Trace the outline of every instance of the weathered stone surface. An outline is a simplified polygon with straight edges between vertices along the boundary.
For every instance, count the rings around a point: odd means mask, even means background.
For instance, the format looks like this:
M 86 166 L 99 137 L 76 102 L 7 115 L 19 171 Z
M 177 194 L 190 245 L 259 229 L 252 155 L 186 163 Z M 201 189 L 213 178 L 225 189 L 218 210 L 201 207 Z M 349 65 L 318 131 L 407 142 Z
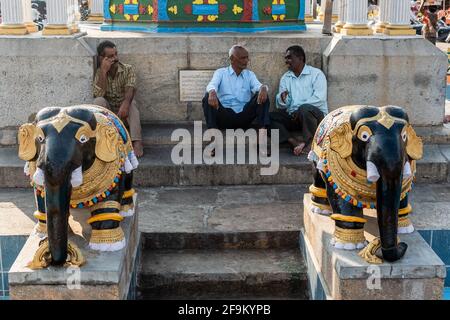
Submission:
M 306 270 L 298 250 L 219 250 L 215 251 L 195 250 L 171 251 L 146 251 L 143 256 L 142 265 L 138 286 L 141 298 L 168 298 L 201 299 L 207 298 L 211 299 L 229 297 L 240 298 L 264 296 L 273 296 L 302 299 L 307 298 L 306 291 Z
M 334 37 L 323 55 L 323 68 L 328 80 L 328 100 L 330 111 L 344 105 L 365 104 L 378 106 L 389 105 L 404 106 L 413 125 L 437 125 L 442 124 L 445 104 L 445 77 L 447 65 L 447 57 L 443 52 L 422 38 L 418 37 L 388 37 L 380 35 L 369 37 L 348 37 L 339 35 Z
M 69 240 L 76 244 L 86 259 L 86 264 L 80 268 L 80 279 L 81 289 L 74 289 L 67 285 L 74 282 L 74 272 L 64 268 L 51 266 L 45 269 L 32 270 L 26 267 L 29 261 L 31 261 L 39 245 L 40 240 L 36 233 L 32 233 L 10 270 L 9 277 L 10 294 L 12 299 L 42 299 L 39 293 L 46 291 L 45 297 L 52 299 L 126 299 L 130 285 L 131 279 L 138 247 L 139 234 L 138 229 L 138 209 L 137 206 L 135 216 L 125 219 L 121 224 L 127 243 L 126 247 L 120 251 L 110 252 L 100 252 L 89 249 L 88 245 L 91 229 L 86 220 L 90 216 L 88 210 L 72 210 L 72 217 L 69 221 L 71 229 Z M 98 285 L 99 289 L 92 289 Z M 35 286 L 37 291 L 32 290 Z M 101 288 L 106 288 L 102 292 Z
M 314 256 L 317 262 L 317 272 L 321 273 L 332 299 L 440 299 L 442 294 L 443 282 L 446 275 L 445 267 L 442 261 L 417 232 L 405 235 L 400 235 L 400 240 L 408 244 L 408 250 L 402 259 L 393 263 L 384 262 L 380 265 L 370 265 L 357 255 L 357 250 L 351 251 L 335 249 L 330 243 L 334 230 L 334 222 L 329 217 L 310 213 L 310 194 L 304 194 L 304 214 L 305 234 L 312 250 L 309 254 Z M 378 233 L 374 210 L 365 210 L 369 218 L 365 228 L 365 235 L 367 240 L 371 241 Z M 381 277 L 379 289 L 372 287 L 374 270 Z M 414 288 L 414 292 L 410 291 Z
M 47 37 L 43 38 L 31 37 L 0 37 L 0 77 L 8 81 L 0 81 L 0 106 L 2 113 L 0 120 L 0 127 L 16 126 L 26 122 L 30 114 L 34 113 L 47 106 L 65 106 L 90 102 L 92 98 L 93 60 L 93 52 L 81 37 L 76 36 L 72 37 Z
M 142 196 L 141 209 L 140 230 L 143 235 L 143 248 L 164 249 L 197 249 L 265 248 L 295 248 L 298 243 L 298 233 L 302 224 L 299 214 L 302 206 L 301 197 L 307 186 L 276 186 L 196 187 L 167 188 L 157 189 L 145 189 L 141 191 Z
M 33 230 L 36 222 L 33 214 L 36 209 L 34 196 L 31 189 L 24 190 L 22 189 L 10 189 L 2 188 L 0 192 L 0 236 L 25 235 L 29 235 Z

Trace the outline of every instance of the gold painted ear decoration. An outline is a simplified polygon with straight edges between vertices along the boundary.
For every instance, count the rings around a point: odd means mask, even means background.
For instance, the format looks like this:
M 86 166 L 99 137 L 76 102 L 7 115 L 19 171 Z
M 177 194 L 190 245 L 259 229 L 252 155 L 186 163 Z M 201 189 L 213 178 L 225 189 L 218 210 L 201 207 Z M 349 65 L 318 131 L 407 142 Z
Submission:
M 417 136 L 416 132 L 414 130 L 411 125 L 408 125 L 406 131 L 407 129 L 407 142 L 406 149 L 407 153 L 411 159 L 416 160 L 421 159 L 423 155 L 423 143 L 421 138 Z
M 19 149 L 18 156 L 23 160 L 28 161 L 32 160 L 35 156 L 37 151 L 36 144 L 35 140 L 37 135 L 38 130 L 36 126 L 30 123 L 27 123 L 22 125 L 19 129 L 18 134 Z
M 353 134 L 351 128 L 350 123 L 346 122 L 340 126 L 332 131 L 329 136 L 330 140 L 330 148 L 338 153 L 340 157 L 344 159 L 350 156 L 352 152 L 352 138 Z
M 119 157 L 119 151 L 118 146 L 120 137 L 119 137 L 117 132 L 114 127 L 99 123 L 98 122 L 96 132 L 96 143 L 95 152 L 97 157 L 101 160 L 105 162 L 111 162 L 115 160 Z

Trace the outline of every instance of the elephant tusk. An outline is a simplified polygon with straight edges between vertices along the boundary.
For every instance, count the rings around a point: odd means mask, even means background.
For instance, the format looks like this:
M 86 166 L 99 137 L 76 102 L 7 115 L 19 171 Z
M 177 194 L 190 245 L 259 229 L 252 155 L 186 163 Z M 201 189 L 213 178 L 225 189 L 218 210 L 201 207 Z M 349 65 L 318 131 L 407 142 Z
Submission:
M 367 169 L 367 180 L 370 182 L 376 182 L 380 177 L 379 173 L 374 163 L 370 161 L 367 161 L 366 165 Z
M 24 166 L 24 172 L 26 176 L 29 176 L 30 175 L 29 162 L 30 161 L 26 161 L 25 165 Z
M 80 166 L 72 172 L 71 179 L 71 183 L 73 187 L 77 187 L 81 185 L 83 183 L 82 166 Z
M 411 167 L 409 161 L 406 161 L 406 162 L 403 169 L 403 178 L 404 180 L 409 179 L 412 175 Z
M 135 169 L 138 167 L 139 163 L 135 155 L 134 151 L 131 151 L 128 157 L 129 157 L 130 162 L 134 170 Z
M 33 176 L 33 181 L 38 185 L 43 186 L 45 183 L 45 178 L 43 170 L 38 167 L 37 166 L 36 171 Z
M 124 165 L 125 171 L 126 173 L 130 173 L 133 169 L 133 167 L 128 157 L 126 157 L 125 162 L 125 167 Z

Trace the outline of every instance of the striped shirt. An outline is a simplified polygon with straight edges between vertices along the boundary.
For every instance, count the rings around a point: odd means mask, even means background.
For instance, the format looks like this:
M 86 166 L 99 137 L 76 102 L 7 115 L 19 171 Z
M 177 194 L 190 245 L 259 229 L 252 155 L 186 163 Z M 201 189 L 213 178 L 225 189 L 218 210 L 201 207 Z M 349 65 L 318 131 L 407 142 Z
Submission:
M 107 75 L 107 86 L 106 91 L 97 85 L 100 73 L 100 67 L 97 71 L 94 80 L 93 86 L 93 90 L 94 98 L 100 97 L 104 97 L 112 107 L 119 107 L 123 101 L 125 97 L 125 91 L 126 87 L 136 87 L 136 75 L 134 67 L 130 65 L 119 62 L 118 65 L 118 69 L 114 78 L 113 79 L 109 73 Z

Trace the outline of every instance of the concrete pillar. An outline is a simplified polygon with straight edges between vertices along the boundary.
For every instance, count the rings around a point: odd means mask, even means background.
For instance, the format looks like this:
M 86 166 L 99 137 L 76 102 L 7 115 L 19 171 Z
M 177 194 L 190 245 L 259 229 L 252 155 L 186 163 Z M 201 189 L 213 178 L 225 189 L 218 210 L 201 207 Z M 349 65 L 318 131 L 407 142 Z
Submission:
M 103 23 L 104 19 L 103 15 L 104 1 L 102 0 L 89 0 L 89 6 L 90 12 L 89 16 L 88 21 L 92 23 Z M 305 22 L 310 22 L 312 21 L 311 0 L 305 0 L 306 7 L 305 8 Z
M 367 0 L 347 0 L 347 14 L 346 16 L 347 20 L 341 31 L 342 34 L 346 35 L 365 36 L 372 35 L 373 31 L 368 27 L 368 21 L 367 17 L 368 9 L 368 4 Z
M 395 35 L 399 36 L 406 35 L 416 35 L 415 30 L 411 27 L 410 20 L 410 0 L 386 0 L 388 5 L 386 19 L 388 23 L 384 29 L 384 33 L 388 35 Z
M 377 33 L 383 33 L 385 28 L 387 24 L 387 20 L 388 2 L 390 0 L 379 0 L 379 20 L 375 25 L 375 29 L 373 30 Z
M 39 32 L 37 27 L 34 23 L 32 18 L 31 7 L 31 0 L 22 0 L 24 4 L 23 6 L 24 14 L 24 22 L 26 26 L 29 33 Z
M 70 13 L 69 0 L 46 0 L 47 8 L 47 24 L 44 28 L 43 35 L 70 35 L 73 33 L 71 24 L 69 26 Z
M 313 0 L 305 0 L 305 23 L 308 23 L 313 22 L 314 18 L 313 17 L 313 8 L 312 1 L 315 1 Z M 102 15 L 102 20 L 103 18 L 103 13 Z M 101 0 L 100 3 L 101 1 L 103 5 L 103 3 Z M 103 10 L 103 7 L 102 8 Z
M 347 20 L 347 6 L 348 0 L 340 0 L 339 5 L 339 11 L 338 20 L 335 25 L 335 32 L 340 33 Z
M 76 33 L 80 31 L 78 25 L 79 20 L 80 22 L 81 16 L 81 15 L 79 11 L 79 7 L 78 0 L 67 0 L 69 4 L 70 15 L 69 24 L 71 26 L 73 34 L 74 33 Z
M 24 35 L 29 33 L 24 22 L 24 2 L 20 0 L 0 0 L 0 2 L 2 13 L 2 22 L 0 25 L 0 35 Z

